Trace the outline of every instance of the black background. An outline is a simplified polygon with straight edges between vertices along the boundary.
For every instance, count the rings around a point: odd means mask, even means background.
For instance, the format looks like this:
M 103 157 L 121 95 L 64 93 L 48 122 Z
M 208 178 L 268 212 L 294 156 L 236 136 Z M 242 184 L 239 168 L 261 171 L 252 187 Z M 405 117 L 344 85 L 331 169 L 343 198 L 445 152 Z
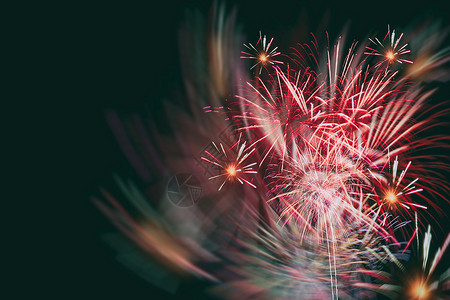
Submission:
M 104 113 L 109 107 L 123 113 L 134 112 L 147 107 L 157 115 L 163 101 L 174 96 L 174 91 L 182 91 L 177 33 L 186 9 L 199 9 L 206 17 L 212 5 L 213 1 L 148 1 L 136 4 L 107 2 L 48 8 L 55 11 L 50 19 L 43 20 L 50 34 L 45 50 L 47 57 L 56 63 L 50 88 L 56 93 L 56 101 L 47 106 L 42 105 L 44 111 L 36 122 L 45 126 L 42 131 L 49 134 L 49 140 L 40 138 L 35 142 L 43 151 L 40 168 L 45 169 L 49 160 L 56 163 L 51 175 L 39 188 L 45 193 L 44 199 L 53 197 L 57 200 L 46 208 L 50 242 L 41 268 L 48 271 L 40 273 L 44 282 L 39 287 L 51 298 L 67 299 L 75 296 L 90 299 L 132 299 L 199 298 L 201 283 L 186 282 L 177 295 L 170 296 L 147 283 L 115 261 L 114 252 L 101 239 L 101 234 L 114 230 L 106 219 L 90 202 L 90 197 L 98 195 L 98 186 L 110 184 L 111 173 L 116 172 L 132 175 L 133 171 L 127 164 L 105 120 Z M 374 32 L 384 33 L 389 23 L 393 29 L 405 27 L 415 20 L 441 18 L 447 24 L 448 10 L 443 1 L 365 1 L 236 1 L 227 1 L 226 8 L 231 9 L 235 4 L 238 11 L 238 23 L 242 24 L 244 32 L 252 42 L 261 30 L 287 47 L 299 40 L 305 30 L 301 25 L 310 24 L 306 31 L 312 31 L 327 17 L 326 29 L 335 36 L 348 22 L 350 39 L 361 39 Z

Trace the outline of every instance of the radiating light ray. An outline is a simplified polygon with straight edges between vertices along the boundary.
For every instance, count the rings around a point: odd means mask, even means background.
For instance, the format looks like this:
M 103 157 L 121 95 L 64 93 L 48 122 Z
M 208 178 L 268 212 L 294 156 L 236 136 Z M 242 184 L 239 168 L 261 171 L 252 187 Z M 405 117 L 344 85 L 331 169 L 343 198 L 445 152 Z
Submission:
M 370 42 L 378 48 L 372 48 L 366 45 L 366 49 L 370 51 L 363 54 L 378 56 L 382 56 L 382 61 L 376 65 L 378 66 L 386 62 L 390 66 L 393 62 L 404 63 L 408 63 L 412 64 L 413 62 L 410 60 L 403 58 L 403 55 L 407 54 L 411 52 L 410 50 L 405 48 L 409 45 L 407 43 L 402 46 L 398 46 L 403 36 L 403 32 L 396 38 L 395 29 L 391 32 L 388 24 L 388 30 L 385 36 L 381 41 L 376 37 L 373 39 L 369 38 Z
M 209 177 L 210 181 L 217 178 L 225 178 L 220 186 L 219 185 L 218 192 L 222 189 L 226 182 L 231 182 L 235 180 L 239 181 L 241 184 L 245 183 L 254 188 L 257 186 L 247 179 L 245 174 L 257 174 L 258 172 L 253 169 L 257 162 L 249 163 L 245 162 L 255 150 L 255 148 L 246 148 L 246 143 L 244 140 L 241 145 L 242 134 L 240 133 L 238 141 L 227 150 L 226 150 L 221 142 L 219 148 L 213 141 L 212 143 L 218 155 L 223 155 L 224 159 L 221 160 L 216 156 L 205 150 L 208 157 L 201 156 L 200 159 L 216 166 L 220 168 L 219 174 Z
M 411 206 L 423 209 L 427 209 L 427 206 L 412 202 L 406 197 L 423 191 L 423 188 L 419 188 L 414 185 L 420 178 L 416 178 L 406 185 L 402 183 L 411 165 L 411 160 L 404 169 L 398 174 L 399 168 L 399 163 L 397 155 L 392 165 L 392 172 L 389 177 L 391 178 L 390 180 L 383 177 L 374 177 L 375 181 L 379 183 L 379 195 L 370 193 L 368 195 L 374 197 L 380 205 L 386 205 L 390 211 L 394 211 L 400 206 L 410 210 Z
M 284 62 L 273 59 L 282 53 L 277 52 L 278 47 L 271 49 L 270 48 L 274 39 L 272 37 L 268 42 L 265 34 L 263 37 L 260 30 L 259 34 L 259 38 L 257 42 L 254 47 L 250 42 L 248 45 L 244 44 L 245 47 L 253 53 L 249 53 L 244 51 L 240 52 L 245 55 L 240 57 L 246 59 L 251 59 L 256 60 L 256 63 L 250 68 L 253 69 L 259 65 L 259 74 L 261 74 L 263 68 L 269 65 L 281 64 Z

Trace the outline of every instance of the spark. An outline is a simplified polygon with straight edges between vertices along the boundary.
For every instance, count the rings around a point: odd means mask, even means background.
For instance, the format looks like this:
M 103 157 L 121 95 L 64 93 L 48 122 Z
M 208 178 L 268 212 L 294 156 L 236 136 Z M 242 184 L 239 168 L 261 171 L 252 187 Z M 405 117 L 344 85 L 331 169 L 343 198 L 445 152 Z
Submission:
M 395 57 L 394 53 L 392 51 L 388 51 L 386 54 L 386 57 L 390 60 L 392 61 Z
M 229 176 L 235 176 L 236 174 L 236 168 L 232 165 L 230 165 L 227 169 L 227 174 L 228 172 Z
M 405 169 L 398 175 L 398 166 L 399 164 L 398 157 L 396 157 L 393 163 L 391 177 L 390 181 L 384 178 L 379 179 L 375 178 L 381 185 L 381 189 L 383 194 L 381 198 L 391 207 L 397 207 L 398 204 L 409 210 L 411 206 L 417 207 L 418 208 L 427 209 L 426 206 L 409 201 L 406 196 L 409 196 L 423 191 L 423 188 L 419 188 L 414 185 L 420 178 L 416 178 L 406 185 L 402 185 L 402 182 L 407 173 L 407 172 L 411 165 L 411 160 L 407 165 Z M 371 196 L 377 196 L 374 194 L 368 194 Z
M 218 175 L 211 176 L 209 180 L 226 177 L 218 189 L 219 192 L 227 181 L 230 182 L 237 180 L 242 184 L 246 183 L 256 189 L 256 185 L 253 184 L 250 179 L 246 178 L 247 174 L 257 174 L 257 171 L 252 168 L 258 163 L 255 162 L 247 164 L 246 160 L 248 159 L 255 150 L 255 148 L 249 149 L 251 148 L 246 147 L 246 142 L 241 143 L 242 134 L 240 134 L 238 141 L 227 150 L 226 149 L 221 142 L 219 148 L 216 143 L 212 142 L 213 147 L 216 151 L 216 155 L 213 154 L 206 150 L 205 149 L 206 157 L 202 155 L 201 159 L 219 168 L 220 170 Z
M 265 63 L 267 60 L 267 56 L 265 54 L 261 54 L 259 58 L 259 60 L 263 63 Z
M 411 52 L 410 50 L 406 48 L 408 45 L 407 43 L 402 46 L 399 46 L 401 40 L 403 36 L 403 32 L 396 39 L 396 34 L 395 30 L 391 31 L 388 24 L 388 30 L 385 36 L 381 41 L 376 37 L 373 39 L 369 38 L 370 42 L 376 46 L 376 48 L 372 48 L 368 46 L 365 48 L 370 51 L 364 53 L 364 54 L 384 57 L 385 59 L 376 65 L 379 66 L 384 62 L 388 62 L 388 66 L 394 62 L 403 63 L 407 63 L 412 64 L 413 62 L 411 60 L 405 59 L 402 56 Z
M 244 55 L 240 57 L 246 59 L 251 59 L 256 60 L 256 63 L 250 68 L 253 69 L 259 65 L 259 73 L 260 75 L 264 66 L 270 65 L 281 64 L 284 62 L 273 59 L 282 53 L 277 52 L 278 47 L 271 49 L 270 48 L 274 39 L 272 37 L 268 42 L 265 34 L 263 37 L 260 30 L 259 34 L 259 38 L 255 46 L 250 43 L 247 45 L 245 44 L 243 45 L 253 53 L 242 51 L 240 52 Z

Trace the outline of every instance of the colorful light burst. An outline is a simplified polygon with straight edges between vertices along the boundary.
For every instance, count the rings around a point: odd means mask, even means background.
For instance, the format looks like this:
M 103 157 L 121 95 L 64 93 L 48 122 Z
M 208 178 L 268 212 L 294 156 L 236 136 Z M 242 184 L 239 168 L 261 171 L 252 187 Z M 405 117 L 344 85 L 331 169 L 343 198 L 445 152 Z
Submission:
M 246 176 L 243 174 L 255 174 L 258 172 L 252 168 L 258 163 L 254 162 L 247 164 L 246 160 L 248 159 L 255 150 L 254 148 L 249 150 L 246 146 L 246 142 L 241 142 L 242 135 L 240 135 L 238 140 L 227 151 L 221 143 L 219 148 L 213 141 L 212 144 L 217 153 L 223 158 L 219 160 L 218 155 L 211 154 L 211 153 L 205 149 L 206 157 L 202 156 L 201 159 L 220 168 L 219 174 L 210 177 L 209 180 L 226 177 L 218 189 L 219 192 L 221 190 L 227 181 L 231 182 L 236 180 L 243 184 L 244 182 L 256 189 L 256 186 L 243 176 Z
M 261 31 L 259 34 L 259 38 L 257 42 L 254 47 L 251 43 L 243 45 L 253 53 L 249 53 L 244 51 L 240 52 L 245 55 L 240 58 L 252 59 L 257 62 L 250 68 L 253 69 L 259 65 L 259 74 L 261 74 L 263 68 L 272 65 L 278 64 L 282 64 L 282 62 L 274 59 L 274 58 L 282 53 L 277 52 L 278 47 L 271 49 L 270 48 L 274 39 L 272 37 L 268 42 L 266 35 L 262 36 Z
M 417 258 L 411 248 L 420 233 L 420 226 L 428 217 L 421 212 L 432 212 L 436 200 L 428 195 L 445 195 L 446 186 L 421 171 L 427 168 L 416 151 L 448 143 L 445 137 L 424 137 L 423 133 L 435 123 L 442 112 L 424 118 L 421 113 L 434 110 L 426 105 L 433 92 L 421 81 L 390 67 L 395 63 L 414 63 L 404 56 L 415 54 L 400 42 L 405 35 L 389 30 L 381 41 L 377 38 L 346 46 L 339 37 L 334 45 L 322 45 L 328 50 L 322 51 L 316 41 L 294 50 L 291 59 L 287 53 L 283 62 L 273 59 L 280 55 L 273 43 L 260 33 L 256 44 L 243 45 L 253 53 L 243 52 L 237 38 L 233 40 L 230 27 L 234 20 L 219 17 L 220 28 L 229 28 L 226 35 L 213 31 L 209 40 L 216 52 L 208 54 L 213 58 L 221 57 L 217 69 L 211 68 L 208 74 L 186 77 L 187 94 L 193 111 L 191 116 L 181 113 L 174 121 L 176 147 L 169 148 L 178 152 L 156 166 L 161 169 L 164 163 L 169 171 L 181 166 L 201 180 L 204 195 L 197 205 L 182 212 L 176 207 L 165 207 L 162 214 L 153 213 L 137 190 L 120 183 L 123 192 L 145 218 L 141 224 L 123 209 L 111 195 L 104 193 L 113 208 L 95 202 L 131 239 L 145 250 L 163 257 L 165 263 L 180 270 L 214 282 L 213 293 L 227 298 L 296 299 L 376 299 L 381 295 L 393 299 L 404 297 L 423 299 L 446 295 L 449 282 L 448 269 L 439 277 L 432 277 L 438 265 L 447 263 L 442 258 L 450 237 L 437 252 L 431 264 L 427 264 L 431 242 L 431 228 L 426 231 L 423 244 L 421 272 L 415 277 L 408 273 L 408 262 Z M 218 140 L 223 132 L 237 138 L 228 146 L 225 142 L 212 142 L 207 150 L 199 151 L 205 140 Z M 257 61 L 249 70 L 259 67 L 259 72 L 252 74 L 239 62 L 239 51 L 246 56 L 240 57 Z M 398 270 L 406 279 L 399 284 L 394 277 Z M 302 57 L 305 49 L 314 49 L 318 56 L 311 57 L 312 50 Z M 199 114 L 202 108 L 214 114 Z M 202 53 L 201 45 L 195 45 L 197 53 Z M 226 49 L 231 56 L 218 55 Z M 443 196 L 439 201 L 449 203 Z M 234 75 L 228 77 L 215 72 Z M 261 76 L 263 67 L 267 72 Z
M 391 33 L 389 25 L 388 27 L 387 33 L 381 41 L 378 38 L 370 39 L 371 43 L 378 47 L 377 50 L 366 45 L 366 49 L 370 51 L 364 53 L 370 55 L 382 56 L 382 61 L 378 65 L 382 64 L 383 62 L 387 62 L 388 65 L 392 64 L 396 62 L 401 64 L 402 63 L 407 63 L 412 64 L 412 61 L 404 58 L 403 56 L 411 52 L 407 47 L 408 45 L 407 43 L 401 46 L 399 46 L 401 40 L 403 36 L 403 32 L 397 37 L 394 29 Z

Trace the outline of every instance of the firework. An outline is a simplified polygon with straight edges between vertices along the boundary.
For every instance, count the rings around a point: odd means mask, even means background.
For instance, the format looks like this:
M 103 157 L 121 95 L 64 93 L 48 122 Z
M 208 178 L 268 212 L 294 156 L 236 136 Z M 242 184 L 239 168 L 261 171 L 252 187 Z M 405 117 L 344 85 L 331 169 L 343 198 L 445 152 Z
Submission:
M 424 188 L 419 188 L 414 185 L 420 178 L 416 178 L 406 185 L 402 184 L 402 182 L 407 172 L 411 165 L 411 160 L 402 172 L 398 175 L 398 157 L 396 157 L 393 163 L 391 176 L 388 181 L 385 177 L 373 176 L 375 180 L 379 195 L 373 194 L 367 194 L 375 197 L 380 205 L 386 205 L 389 210 L 393 210 L 399 206 L 401 206 L 409 210 L 412 206 L 423 209 L 427 209 L 426 206 L 415 203 L 409 202 L 407 196 L 422 192 Z
M 391 299 L 415 299 L 419 300 L 434 299 L 447 299 L 449 289 L 448 288 L 450 269 L 448 266 L 439 264 L 444 257 L 445 252 L 450 242 L 450 235 L 447 236 L 442 246 L 437 249 L 433 258 L 430 253 L 432 236 L 429 224 L 426 232 L 425 232 L 422 243 L 420 243 L 417 227 L 406 246 L 403 252 L 408 251 L 412 241 L 416 236 L 417 252 L 413 259 L 408 261 L 403 259 L 403 263 L 393 255 L 384 263 L 394 262 L 394 269 L 390 274 L 386 272 L 382 280 L 383 284 L 372 284 L 367 287 L 387 296 Z
M 248 45 L 244 44 L 245 47 L 253 53 L 249 53 L 244 51 L 240 52 L 246 56 L 241 56 L 241 58 L 251 59 L 257 62 L 250 68 L 253 69 L 259 65 L 259 74 L 261 74 L 263 68 L 269 65 L 282 64 L 282 62 L 274 59 L 274 58 L 282 53 L 277 52 L 278 47 L 271 49 L 269 48 L 272 46 L 273 38 L 268 41 L 266 35 L 262 36 L 261 32 L 259 32 L 259 38 L 257 42 L 254 47 L 250 42 Z
M 440 183 L 429 177 L 414 151 L 439 145 L 440 138 L 422 136 L 444 112 L 425 115 L 431 111 L 425 106 L 432 93 L 421 81 L 411 82 L 394 63 L 413 63 L 405 57 L 410 53 L 403 34 L 398 35 L 389 28 L 383 39 L 370 39 L 371 45 L 353 43 L 347 48 L 340 37 L 323 52 L 314 37 L 312 44 L 302 43 L 292 56 L 283 54 L 283 61 L 277 59 L 281 54 L 273 44 L 273 39 L 261 34 L 256 44 L 246 44 L 241 58 L 255 60 L 250 69 L 260 68 L 258 73 L 246 76 L 247 70 L 232 57 L 233 46 L 227 47 L 226 56 L 221 55 L 222 38 L 226 37 L 227 44 L 236 46 L 231 36 L 219 31 L 224 26 L 214 26 L 209 40 L 213 42 L 211 60 L 214 65 L 204 77 L 186 78 L 193 117 L 171 108 L 171 119 L 182 120 L 175 129 L 173 146 L 149 147 L 155 155 L 169 148 L 175 152 L 155 165 L 157 174 L 167 174 L 182 166 L 202 179 L 196 188 L 204 187 L 205 195 L 196 205 L 181 212 L 179 207 L 169 206 L 162 196 L 160 216 L 145 205 L 144 196 L 120 183 L 125 194 L 144 217 L 142 222 L 128 214 L 109 193 L 103 193 L 114 208 L 95 202 L 126 235 L 146 251 L 179 271 L 220 283 L 212 289 L 228 298 L 258 298 L 343 299 L 376 298 L 376 292 L 394 298 L 401 296 L 424 299 L 440 294 L 448 280 L 442 256 L 450 241 L 449 236 L 430 261 L 431 232 L 429 227 L 422 246 L 420 272 L 409 275 L 407 263 L 415 259 L 412 245 L 419 236 L 420 211 L 433 211 L 435 204 L 426 195 L 434 193 Z M 234 137 L 232 141 L 212 142 L 200 152 L 204 141 L 216 140 L 225 131 Z M 394 278 L 397 271 L 404 280 L 399 282 Z M 215 121 L 215 112 L 226 117 Z M 254 188 L 230 188 L 234 185 Z M 382 58 L 372 65 L 372 58 Z
M 246 147 L 246 142 L 244 141 L 240 145 L 242 135 L 240 135 L 238 141 L 226 150 L 221 142 L 218 147 L 213 141 L 212 144 L 218 155 L 215 155 L 205 150 L 206 155 L 201 157 L 201 159 L 220 168 L 218 175 L 210 176 L 210 180 L 221 178 L 225 178 L 218 189 L 220 191 L 227 181 L 232 182 L 236 180 L 242 184 L 246 183 L 254 188 L 257 188 L 252 182 L 245 178 L 245 174 L 257 174 L 257 171 L 252 168 L 258 163 L 255 162 L 247 164 L 247 160 L 255 150 L 255 148 L 250 149 Z
M 403 63 L 408 63 L 412 64 L 413 62 L 404 58 L 403 59 L 403 55 L 410 53 L 411 51 L 405 48 L 409 45 L 407 43 L 401 46 L 400 47 L 400 42 L 403 36 L 403 32 L 397 37 L 394 29 L 391 33 L 389 25 L 388 28 L 387 33 L 381 41 L 377 38 L 369 39 L 378 49 L 375 49 L 368 46 L 365 48 L 371 52 L 365 52 L 365 54 L 379 56 L 383 59 L 378 65 L 380 65 L 385 62 L 389 65 L 393 64 L 394 62 Z

